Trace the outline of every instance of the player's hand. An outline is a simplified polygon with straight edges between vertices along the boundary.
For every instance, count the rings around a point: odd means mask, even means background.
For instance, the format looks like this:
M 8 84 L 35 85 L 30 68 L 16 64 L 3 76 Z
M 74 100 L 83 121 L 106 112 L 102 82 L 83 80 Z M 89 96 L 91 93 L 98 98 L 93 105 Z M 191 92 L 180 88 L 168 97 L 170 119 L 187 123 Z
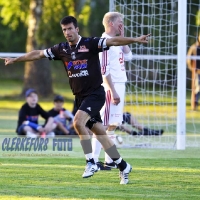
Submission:
M 52 130 L 50 126 L 45 126 L 43 131 L 46 133 L 52 132 L 50 131 Z
M 0 59 L 5 61 L 5 65 L 13 64 L 15 59 L 16 58 L 0 58 Z
M 148 43 L 148 39 L 151 34 L 146 34 L 148 35 L 143 35 L 137 38 L 136 39 L 137 42 L 142 43 Z
M 123 37 L 124 37 L 124 25 L 122 24 L 120 24 L 119 27 L 120 36 Z
M 111 100 L 114 105 L 118 105 L 120 103 L 120 99 L 119 95 L 115 92 L 116 93 L 111 94 Z
M 45 129 L 42 127 L 41 126 L 38 130 L 39 133 L 41 133 L 45 132 Z
M 114 105 L 118 105 L 120 102 L 120 98 L 114 98 L 113 103 L 114 101 Z

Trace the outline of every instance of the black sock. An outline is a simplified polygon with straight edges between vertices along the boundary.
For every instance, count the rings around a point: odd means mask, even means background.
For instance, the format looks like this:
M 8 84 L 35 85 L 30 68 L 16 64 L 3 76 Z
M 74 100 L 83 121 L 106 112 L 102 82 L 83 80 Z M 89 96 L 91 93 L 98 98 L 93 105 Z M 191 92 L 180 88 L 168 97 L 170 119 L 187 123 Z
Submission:
M 86 163 L 91 162 L 91 163 L 95 164 L 93 157 L 92 159 L 86 160 Z
M 152 135 L 150 130 L 148 128 L 144 128 L 142 132 L 144 136 L 145 135 Z
M 117 150 L 116 145 L 114 145 L 108 149 L 105 150 L 105 151 L 110 157 L 113 161 L 115 161 L 119 159 L 120 157 L 121 159 L 121 157 L 118 151 Z M 122 159 L 120 163 L 118 164 L 115 162 L 118 166 L 119 170 L 122 171 L 126 168 L 127 164 L 123 159 Z
M 122 159 L 120 163 L 118 164 L 117 164 L 120 171 L 122 171 L 127 167 L 127 163 Z M 116 161 L 115 159 L 114 161 Z
M 139 134 L 135 131 L 131 131 L 130 135 L 137 135 Z
M 143 135 L 162 135 L 164 131 L 162 129 L 160 130 L 156 130 L 145 128 L 143 130 Z

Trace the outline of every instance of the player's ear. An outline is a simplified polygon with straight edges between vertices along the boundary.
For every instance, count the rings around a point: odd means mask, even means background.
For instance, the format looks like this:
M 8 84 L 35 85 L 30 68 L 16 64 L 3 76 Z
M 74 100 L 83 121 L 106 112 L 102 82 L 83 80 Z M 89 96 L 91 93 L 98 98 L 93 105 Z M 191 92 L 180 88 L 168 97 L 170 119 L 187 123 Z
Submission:
M 111 27 L 115 24 L 111 21 L 110 20 L 109 24 Z
M 76 28 L 77 34 L 79 31 L 79 27 Z

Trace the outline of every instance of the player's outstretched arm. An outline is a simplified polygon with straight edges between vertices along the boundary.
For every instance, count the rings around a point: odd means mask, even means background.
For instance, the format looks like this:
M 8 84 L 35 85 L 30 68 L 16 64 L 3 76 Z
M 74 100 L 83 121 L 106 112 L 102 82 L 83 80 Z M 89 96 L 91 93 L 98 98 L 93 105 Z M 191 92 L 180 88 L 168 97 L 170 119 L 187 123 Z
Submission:
M 143 35 L 139 37 L 135 38 L 127 37 L 118 37 L 108 38 L 106 41 L 106 45 L 109 46 L 120 46 L 127 45 L 133 43 L 137 43 L 135 42 L 140 43 L 147 44 L 148 42 L 148 37 L 152 34 L 146 34 L 148 35 Z
M 42 58 L 45 58 L 45 56 L 43 52 L 43 50 L 36 50 L 32 51 L 28 53 L 27 53 L 22 56 L 16 58 L 0 58 L 1 59 L 3 59 L 5 61 L 5 65 L 9 65 L 12 64 L 16 62 L 24 62 L 29 61 L 38 60 Z

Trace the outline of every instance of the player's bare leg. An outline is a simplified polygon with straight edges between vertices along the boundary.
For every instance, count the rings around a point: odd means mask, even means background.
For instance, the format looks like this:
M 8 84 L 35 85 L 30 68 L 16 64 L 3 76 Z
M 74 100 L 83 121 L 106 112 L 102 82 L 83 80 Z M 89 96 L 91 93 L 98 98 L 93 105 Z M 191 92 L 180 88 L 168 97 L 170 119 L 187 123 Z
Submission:
M 90 118 L 90 117 L 86 112 L 79 110 L 78 110 L 74 118 L 74 127 L 79 136 L 81 145 L 86 159 L 86 165 L 85 170 L 82 176 L 83 178 L 87 178 L 93 176 L 93 175 L 98 169 L 97 165 L 96 165 L 92 156 L 92 147 L 90 137 L 90 135 L 85 125 L 86 123 Z

